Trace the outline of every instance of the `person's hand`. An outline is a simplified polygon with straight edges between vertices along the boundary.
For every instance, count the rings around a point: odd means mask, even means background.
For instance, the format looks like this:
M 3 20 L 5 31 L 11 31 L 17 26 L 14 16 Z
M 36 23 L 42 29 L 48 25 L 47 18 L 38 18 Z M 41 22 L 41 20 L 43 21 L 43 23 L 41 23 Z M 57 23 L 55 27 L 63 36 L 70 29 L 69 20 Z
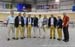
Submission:
M 67 22 L 66 26 L 70 25 L 69 24 L 69 22 Z
M 62 27 L 64 24 L 63 22 Z
M 69 24 L 64 25 L 67 27 L 68 25 Z

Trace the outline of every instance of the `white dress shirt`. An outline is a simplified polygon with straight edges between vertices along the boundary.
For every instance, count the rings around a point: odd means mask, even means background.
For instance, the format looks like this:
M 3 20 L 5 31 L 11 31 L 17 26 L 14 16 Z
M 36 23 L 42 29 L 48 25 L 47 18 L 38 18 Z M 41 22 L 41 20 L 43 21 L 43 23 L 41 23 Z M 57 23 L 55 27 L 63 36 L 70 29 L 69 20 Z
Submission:
M 28 24 L 31 24 L 31 18 L 28 18 Z
M 51 25 L 54 25 L 54 20 L 55 19 L 51 18 Z
M 19 17 L 19 24 L 21 24 L 21 17 Z

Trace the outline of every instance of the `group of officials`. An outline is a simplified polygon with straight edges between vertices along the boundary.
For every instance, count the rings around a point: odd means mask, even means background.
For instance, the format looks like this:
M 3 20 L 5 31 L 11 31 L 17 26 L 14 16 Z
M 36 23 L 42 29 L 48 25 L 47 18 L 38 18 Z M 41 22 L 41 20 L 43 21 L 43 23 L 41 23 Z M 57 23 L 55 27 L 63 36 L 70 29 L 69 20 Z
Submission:
M 24 39 L 25 38 L 25 34 L 24 34 L 27 29 L 27 38 L 31 38 L 31 31 L 33 26 L 34 38 L 38 37 L 37 36 L 36 33 L 37 35 L 36 31 L 37 33 L 37 29 L 39 29 L 39 38 L 41 38 L 41 34 L 43 38 L 45 38 L 45 34 L 47 30 L 48 27 L 50 30 L 50 39 L 56 39 L 55 33 L 56 35 L 56 28 L 57 30 L 58 37 L 57 40 L 60 40 L 58 41 L 62 40 L 62 32 L 63 30 L 64 39 L 63 40 L 64 42 L 68 42 L 69 40 L 69 34 L 68 30 L 69 22 L 69 17 L 65 15 L 67 14 L 65 13 L 63 14 L 63 18 L 62 20 L 60 16 L 57 17 L 57 18 L 52 15 L 54 14 L 49 15 L 52 17 L 47 18 L 47 17 L 45 14 L 43 18 L 42 17 L 40 14 L 37 18 L 35 14 L 34 17 L 33 16 L 32 18 L 30 13 L 26 18 L 26 14 L 24 12 L 23 14 L 19 13 L 18 14 L 15 18 L 14 13 L 15 12 L 11 11 L 11 15 L 9 16 L 8 16 L 7 20 L 8 28 L 9 32 L 8 30 L 8 40 L 7 38 L 8 42 L 11 38 L 9 37 L 11 37 L 11 33 L 10 33 L 12 30 L 12 39 L 17 40 L 20 38 L 20 39 Z M 41 33 L 43 32 L 43 34 Z M 39 18 L 38 19 L 38 17 L 39 17 Z M 43 28 L 43 31 L 42 30 Z M 20 34 L 20 35 L 19 36 L 19 34 Z

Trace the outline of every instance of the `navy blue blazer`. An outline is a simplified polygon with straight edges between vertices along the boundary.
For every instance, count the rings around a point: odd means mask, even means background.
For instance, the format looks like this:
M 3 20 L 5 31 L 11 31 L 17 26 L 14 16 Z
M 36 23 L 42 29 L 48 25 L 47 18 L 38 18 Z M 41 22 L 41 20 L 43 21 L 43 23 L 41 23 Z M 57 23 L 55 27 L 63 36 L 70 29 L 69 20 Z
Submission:
M 58 20 L 54 17 L 53 18 L 54 20 L 53 24 L 54 22 L 54 27 L 56 27 L 57 21 Z M 51 16 L 48 21 L 48 27 L 52 26 L 51 25 Z
M 60 20 L 57 20 L 57 24 L 58 28 L 62 28 L 62 19 L 58 19 Z
M 19 17 L 18 15 L 15 19 L 14 24 L 16 28 L 19 26 Z M 24 19 L 21 15 L 21 26 L 24 27 Z
M 28 26 L 28 18 L 27 16 L 26 22 L 26 26 Z M 31 18 L 31 25 L 34 25 L 32 24 L 33 22 L 33 18 Z
M 33 19 L 33 25 L 34 27 L 38 27 L 38 19 L 39 18 L 35 17 Z

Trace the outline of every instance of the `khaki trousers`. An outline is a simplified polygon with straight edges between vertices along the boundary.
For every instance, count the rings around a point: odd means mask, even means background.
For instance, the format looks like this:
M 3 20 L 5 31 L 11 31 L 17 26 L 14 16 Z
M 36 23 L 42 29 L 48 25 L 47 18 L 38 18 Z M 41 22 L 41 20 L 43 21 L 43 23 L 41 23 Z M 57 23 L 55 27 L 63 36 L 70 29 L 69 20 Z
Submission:
M 20 25 L 16 28 L 16 38 L 19 38 L 19 33 L 21 38 L 22 36 L 23 38 L 24 34 L 23 27 Z
M 26 25 L 24 25 L 23 30 L 23 37 L 25 37 L 25 35 Z
M 8 38 L 13 37 L 15 37 L 15 31 L 14 24 L 8 24 Z M 11 35 L 12 35 L 12 36 L 11 37 Z
M 51 38 L 55 37 L 55 28 L 56 27 L 52 26 L 50 28 L 50 37 L 53 37 Z
M 27 37 L 30 38 L 31 38 L 31 29 L 32 27 L 30 23 L 27 27 Z
M 60 39 L 62 39 L 62 28 L 57 28 L 57 32 L 59 40 Z

